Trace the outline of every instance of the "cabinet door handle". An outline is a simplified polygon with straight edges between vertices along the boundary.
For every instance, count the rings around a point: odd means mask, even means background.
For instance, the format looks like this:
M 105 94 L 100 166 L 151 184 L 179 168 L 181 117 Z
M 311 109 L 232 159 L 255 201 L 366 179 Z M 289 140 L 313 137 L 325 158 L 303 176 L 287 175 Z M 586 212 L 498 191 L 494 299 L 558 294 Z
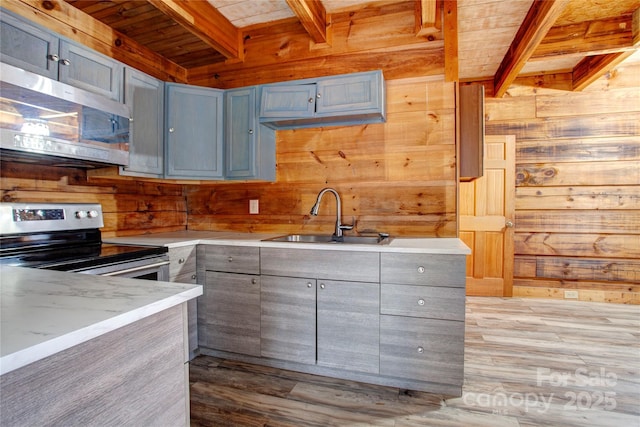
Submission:
M 180 258 L 178 261 L 180 265 L 181 264 L 185 262 L 185 259 L 184 258 Z
M 256 278 L 252 278 L 251 283 L 253 284 L 257 284 L 257 280 Z
M 60 61 L 63 65 L 67 66 L 71 64 L 71 61 L 68 59 L 63 59 Z
M 421 354 L 424 353 L 424 348 L 421 346 L 420 345 L 417 349 L 417 352 Z
M 417 300 L 417 302 L 419 306 L 424 306 L 425 304 L 425 300 L 421 298 Z
M 49 59 L 54 62 L 58 62 L 60 58 L 59 57 L 57 54 L 51 54 L 48 56 L 48 60 Z
M 417 269 L 418 273 L 423 273 L 425 272 L 425 268 L 423 266 L 419 266 Z
M 172 127 L 169 128 L 169 133 L 174 133 L 175 129 Z
M 314 99 L 313 98 L 309 98 L 308 101 L 309 103 L 313 103 L 314 101 Z
M 196 273 L 195 275 L 194 273 L 191 277 L 191 279 L 195 280 L 197 277 Z
M 323 289 L 325 289 L 325 285 L 323 282 L 321 285 L 320 283 L 320 288 Z
M 251 135 L 254 133 L 253 129 L 249 129 L 248 133 Z
M 312 283 L 310 282 L 308 282 L 307 285 L 308 288 L 311 288 L 312 287 Z
M 319 93 L 318 92 L 316 96 L 319 100 L 321 98 L 321 94 Z
M 232 262 L 233 261 L 233 257 L 231 256 L 228 257 L 228 262 Z

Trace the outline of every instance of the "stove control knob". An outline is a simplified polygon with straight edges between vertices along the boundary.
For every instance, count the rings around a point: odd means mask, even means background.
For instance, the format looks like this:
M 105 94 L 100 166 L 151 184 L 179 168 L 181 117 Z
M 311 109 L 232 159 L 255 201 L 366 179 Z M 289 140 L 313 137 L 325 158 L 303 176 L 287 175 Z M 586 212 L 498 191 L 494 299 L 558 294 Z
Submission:
M 85 211 L 76 211 L 75 214 L 76 218 L 80 219 L 88 217 L 87 216 L 87 212 Z
M 89 218 L 97 218 L 98 216 L 98 212 L 95 210 L 89 210 L 87 214 Z

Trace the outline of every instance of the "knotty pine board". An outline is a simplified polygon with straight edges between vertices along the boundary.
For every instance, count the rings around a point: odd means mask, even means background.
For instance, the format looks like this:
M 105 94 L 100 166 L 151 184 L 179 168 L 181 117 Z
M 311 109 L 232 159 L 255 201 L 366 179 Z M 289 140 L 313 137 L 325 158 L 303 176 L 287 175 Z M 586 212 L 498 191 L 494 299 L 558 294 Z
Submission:
M 583 186 L 569 187 L 565 186 L 559 187 L 520 187 L 516 189 L 516 209 L 521 210 L 571 209 L 590 210 L 598 209 L 640 210 L 640 185 L 626 185 L 624 186 Z
M 555 163 L 564 162 L 591 162 L 595 161 L 640 160 L 640 135 L 612 137 L 601 137 L 595 136 L 586 138 L 546 140 L 532 140 L 519 142 L 515 152 L 520 163 L 532 163 L 545 162 L 552 158 Z
M 517 232 L 514 236 L 514 250 L 517 255 L 547 255 L 579 257 L 596 257 L 600 256 L 614 258 L 621 258 L 640 259 L 640 236 L 632 234 L 606 234 L 533 232 L 529 233 Z

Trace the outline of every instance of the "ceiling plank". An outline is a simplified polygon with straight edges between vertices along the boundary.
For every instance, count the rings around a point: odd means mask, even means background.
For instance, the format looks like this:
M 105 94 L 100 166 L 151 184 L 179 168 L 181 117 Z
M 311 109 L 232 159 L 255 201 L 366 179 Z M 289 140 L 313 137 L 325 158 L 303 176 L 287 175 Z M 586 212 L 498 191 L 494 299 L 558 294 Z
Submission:
M 516 34 L 494 77 L 494 96 L 498 98 L 503 96 L 506 92 L 510 84 L 515 80 L 519 73 L 553 25 L 564 9 L 571 0 L 548 0 L 546 1 L 534 1 L 517 33 Z
M 633 13 L 632 22 L 632 29 L 633 33 L 631 38 L 634 49 L 622 52 L 596 56 L 588 56 L 578 63 L 574 68 L 572 73 L 573 81 L 573 91 L 581 91 L 617 66 L 627 58 L 636 52 L 634 51 L 640 47 L 640 8 Z
M 175 20 L 181 26 L 199 38 L 228 59 L 243 59 L 243 51 L 241 33 L 227 18 L 207 2 L 199 1 L 190 2 L 175 0 L 147 0 L 153 5 L 168 16 Z
M 442 25 L 440 17 L 441 15 L 441 2 L 437 0 L 419 0 L 415 2 L 415 10 L 416 36 L 425 36 L 440 31 Z
M 444 48 L 444 60 L 445 82 L 458 81 L 459 77 L 458 44 L 457 0 L 444 0 L 443 5 L 443 18 Z
M 322 43 L 324 44 L 329 42 L 328 31 L 327 29 L 329 20 L 328 21 L 326 11 L 321 1 L 303 0 L 286 0 L 288 5 L 298 18 L 305 29 L 315 43 Z

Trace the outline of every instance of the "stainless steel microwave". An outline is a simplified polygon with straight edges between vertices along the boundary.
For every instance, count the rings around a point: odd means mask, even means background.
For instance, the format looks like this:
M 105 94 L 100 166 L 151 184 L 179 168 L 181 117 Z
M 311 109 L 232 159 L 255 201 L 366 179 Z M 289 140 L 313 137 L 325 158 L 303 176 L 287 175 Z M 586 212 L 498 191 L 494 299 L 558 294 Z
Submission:
M 102 96 L 21 69 L 4 63 L 0 63 L 0 147 L 4 156 L 10 158 L 18 153 L 28 154 L 32 157 L 51 156 L 103 164 L 128 165 L 129 159 L 129 133 L 130 111 L 128 106 Z

